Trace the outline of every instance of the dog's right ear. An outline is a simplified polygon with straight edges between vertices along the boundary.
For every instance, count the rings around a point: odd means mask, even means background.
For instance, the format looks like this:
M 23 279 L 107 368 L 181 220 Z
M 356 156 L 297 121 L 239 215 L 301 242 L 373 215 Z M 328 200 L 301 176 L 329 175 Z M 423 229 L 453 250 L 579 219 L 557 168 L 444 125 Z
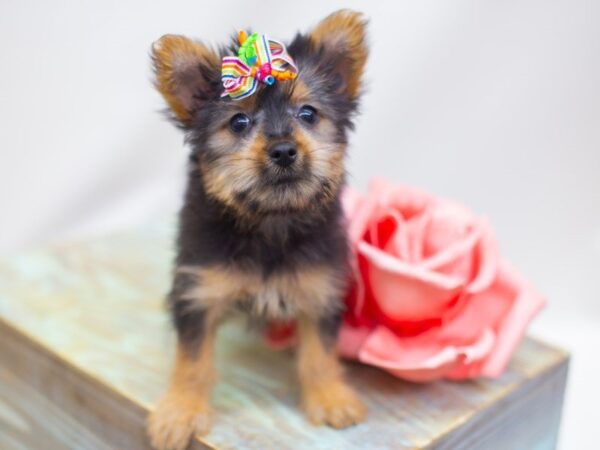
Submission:
M 340 88 L 353 100 L 360 95 L 361 81 L 368 53 L 366 41 L 366 33 L 367 21 L 362 14 L 354 11 L 344 9 L 333 13 L 321 21 L 309 35 L 313 50 L 320 50 L 322 56 L 341 78 Z
M 177 120 L 185 127 L 189 126 L 195 112 L 207 101 L 213 98 L 218 98 L 220 86 L 220 60 L 218 55 L 212 50 L 200 43 L 178 35 L 165 35 L 152 45 L 152 58 L 155 75 L 155 86 L 163 96 Z

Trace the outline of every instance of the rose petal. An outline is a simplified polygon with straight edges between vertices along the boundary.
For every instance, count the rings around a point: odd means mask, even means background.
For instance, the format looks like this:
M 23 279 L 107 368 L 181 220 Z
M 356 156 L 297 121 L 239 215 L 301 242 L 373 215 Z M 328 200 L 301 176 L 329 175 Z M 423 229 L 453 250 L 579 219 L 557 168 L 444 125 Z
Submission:
M 422 213 L 413 216 L 405 221 L 405 237 L 409 251 L 406 261 L 415 264 L 419 264 L 422 262 L 424 255 L 424 243 L 426 239 L 428 229 L 432 219 L 431 214 L 428 210 L 424 210 Z
M 379 235 L 374 243 L 376 247 L 381 249 L 385 252 L 401 260 L 407 261 L 410 260 L 409 245 L 407 237 L 406 225 L 399 212 L 391 210 L 385 220 L 389 221 L 394 225 L 390 231 L 389 239 L 381 246 Z
M 423 244 L 424 246 L 423 251 L 424 257 L 428 258 L 451 246 L 455 242 L 463 240 L 466 235 L 473 229 L 476 221 L 475 216 L 465 208 L 449 200 L 443 199 L 437 199 L 437 201 L 428 208 L 431 218 Z
M 366 301 L 367 289 L 368 265 L 364 258 L 359 254 L 355 254 L 351 256 L 350 264 L 354 282 L 354 286 L 350 293 L 350 295 L 354 294 L 353 303 L 353 314 L 358 317 L 363 310 Z
M 394 211 L 382 211 L 382 216 L 377 218 L 377 220 L 371 222 L 367 234 L 368 239 L 365 241 L 376 247 L 382 249 L 386 247 L 390 241 L 397 233 L 399 225 L 401 225 L 402 220 L 399 214 Z
M 513 301 L 513 296 L 509 295 L 495 283 L 489 289 L 481 293 L 470 295 L 466 295 L 461 304 L 460 310 L 449 316 L 443 325 L 440 332 L 440 339 L 451 342 L 469 342 L 477 338 L 485 328 L 491 328 L 495 330 L 500 322 L 510 309 Z
M 391 320 L 402 321 L 418 321 L 442 317 L 451 303 L 455 301 L 458 293 L 465 288 L 463 280 L 424 270 L 419 266 L 408 264 L 393 257 L 363 242 L 359 246 L 359 252 L 368 262 L 366 269 L 369 286 L 379 307 Z
M 358 246 L 358 251 L 368 259 L 368 261 L 380 269 L 387 271 L 395 275 L 403 275 L 423 281 L 427 283 L 431 283 L 442 289 L 449 290 L 453 290 L 464 285 L 464 281 L 458 278 L 430 271 L 419 265 L 408 264 L 362 241 Z
M 263 336 L 264 342 L 268 347 L 275 350 L 284 349 L 295 345 L 296 341 L 296 325 L 295 321 L 283 321 L 279 322 L 273 321 L 269 323 Z
M 373 329 L 366 327 L 354 327 L 344 324 L 341 328 L 338 336 L 337 347 L 339 354 L 347 358 L 356 359 L 364 343 Z
M 365 196 L 358 191 L 348 186 L 343 189 L 341 196 L 342 206 L 346 217 L 351 218 L 355 215 L 357 210 L 364 201 Z
M 440 267 L 456 265 L 457 261 L 461 261 L 466 258 L 470 259 L 472 258 L 471 254 L 482 236 L 482 230 L 478 228 L 472 228 L 463 236 L 459 239 L 449 244 L 438 252 L 428 257 L 421 262 L 421 265 L 429 270 L 440 270 Z M 447 274 L 447 269 L 443 271 Z M 462 274 L 468 276 L 468 274 Z
M 346 200 L 343 204 L 347 220 L 347 234 L 351 246 L 355 246 L 363 237 L 370 223 L 372 217 L 377 205 L 367 200 L 355 191 L 348 188 L 345 195 Z
M 481 376 L 495 377 L 500 375 L 506 367 L 512 354 L 521 340 L 529 323 L 536 314 L 542 309 L 545 304 L 544 298 L 522 277 L 506 262 L 502 261 L 500 265 L 499 276 L 497 283 L 501 286 L 513 290 L 514 296 L 510 309 L 501 320 L 497 328 L 497 342 L 492 352 L 483 364 L 481 371 Z
M 476 293 L 488 288 L 493 282 L 497 275 L 499 263 L 499 252 L 496 240 L 489 224 L 487 220 L 482 219 L 479 224 L 482 234 L 476 249 L 475 259 L 478 265 L 478 270 L 474 279 L 470 282 L 466 288 L 466 293 Z
M 426 211 L 435 201 L 433 197 L 423 191 L 412 187 L 401 185 L 393 185 L 386 181 L 381 179 L 374 179 L 369 186 L 369 196 L 378 197 L 382 199 L 382 203 L 388 208 L 396 210 L 400 212 L 405 220 L 410 220 Z
M 480 336 L 473 342 L 467 345 L 456 346 L 447 344 L 440 340 L 436 332 L 428 333 L 413 338 L 401 338 L 386 328 L 379 326 L 371 333 L 359 353 L 359 360 L 383 369 L 397 376 L 414 381 L 427 381 L 444 376 L 464 362 L 473 362 L 481 360 L 489 354 L 494 344 L 494 334 L 491 329 L 484 329 Z
M 522 278 L 515 273 L 506 263 L 501 262 L 497 278 L 489 288 L 482 292 L 472 295 L 465 303 L 464 309 L 444 325 L 441 338 L 453 342 L 462 339 L 471 339 L 480 332 L 483 326 L 493 327 L 496 337 L 496 343 L 489 356 L 483 361 L 471 366 L 467 365 L 457 367 L 448 377 L 454 379 L 472 378 L 478 376 L 496 377 L 502 373 L 507 365 L 513 352 L 522 338 L 528 324 L 536 313 L 540 310 L 544 303 L 543 298 Z

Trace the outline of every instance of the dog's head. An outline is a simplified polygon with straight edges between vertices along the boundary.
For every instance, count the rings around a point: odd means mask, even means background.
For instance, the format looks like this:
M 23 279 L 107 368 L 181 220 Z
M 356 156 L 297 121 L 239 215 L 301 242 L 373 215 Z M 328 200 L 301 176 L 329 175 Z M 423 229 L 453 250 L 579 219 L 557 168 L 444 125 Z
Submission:
M 180 36 L 166 35 L 154 44 L 152 52 L 157 87 L 169 105 L 172 116 L 185 131 L 193 147 L 192 159 L 198 166 L 207 194 L 242 213 L 266 213 L 309 210 L 336 197 L 344 177 L 344 158 L 347 141 L 347 132 L 352 126 L 352 116 L 356 111 L 367 52 L 365 40 L 365 21 L 359 13 L 340 11 L 327 17 L 308 34 L 298 34 L 286 48 L 298 67 L 298 76 L 295 80 L 278 81 L 272 86 L 261 85 L 256 93 L 242 100 L 235 100 L 221 96 L 221 57 L 236 53 L 231 47 L 216 53 L 201 43 Z

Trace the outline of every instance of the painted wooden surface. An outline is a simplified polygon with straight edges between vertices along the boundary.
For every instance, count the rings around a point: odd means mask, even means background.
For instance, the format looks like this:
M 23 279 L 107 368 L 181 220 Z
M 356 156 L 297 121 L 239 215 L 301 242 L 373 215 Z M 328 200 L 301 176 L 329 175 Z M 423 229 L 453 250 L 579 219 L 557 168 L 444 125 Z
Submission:
M 145 416 L 165 389 L 174 346 L 163 299 L 170 282 L 172 226 L 163 224 L 88 242 L 35 251 L 0 261 L 0 448 L 33 448 L 23 443 L 44 435 L 45 448 L 147 448 L 144 432 Z M 369 422 L 343 431 L 311 427 L 297 410 L 297 390 L 291 353 L 267 350 L 236 321 L 222 328 L 217 345 L 217 363 L 221 377 L 212 399 L 217 413 L 211 434 L 194 442 L 193 448 L 313 449 L 512 448 L 554 448 L 569 357 L 561 351 L 529 339 L 522 344 L 505 375 L 497 380 L 482 380 L 459 383 L 446 382 L 418 385 L 403 382 L 375 369 L 348 363 L 349 380 L 360 392 L 370 409 Z M 70 435 L 86 437 L 78 440 L 62 439 Z M 51 415 L 52 421 L 39 418 Z

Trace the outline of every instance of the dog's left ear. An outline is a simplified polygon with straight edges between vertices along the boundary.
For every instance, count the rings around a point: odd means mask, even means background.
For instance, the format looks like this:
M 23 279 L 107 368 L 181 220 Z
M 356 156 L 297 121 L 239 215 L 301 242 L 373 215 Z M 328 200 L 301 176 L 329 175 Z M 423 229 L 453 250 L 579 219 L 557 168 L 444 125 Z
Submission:
M 320 52 L 330 63 L 335 65 L 335 69 L 342 83 L 341 88 L 353 101 L 360 95 L 361 81 L 368 54 L 366 39 L 366 29 L 367 21 L 361 13 L 349 10 L 341 10 L 333 13 L 321 21 L 309 35 L 312 48 Z

